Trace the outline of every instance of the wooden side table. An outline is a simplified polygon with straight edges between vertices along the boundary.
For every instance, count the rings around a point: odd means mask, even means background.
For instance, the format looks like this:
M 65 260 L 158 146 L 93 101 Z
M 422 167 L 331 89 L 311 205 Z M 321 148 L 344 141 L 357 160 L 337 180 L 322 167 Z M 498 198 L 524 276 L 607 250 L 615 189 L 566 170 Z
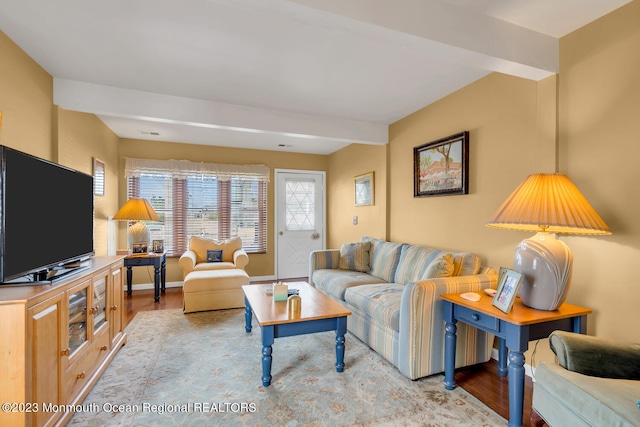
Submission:
M 586 333 L 586 317 L 593 311 L 589 309 L 565 303 L 557 311 L 546 311 L 534 309 L 524 306 L 518 297 L 514 303 L 512 310 L 507 314 L 492 305 L 492 297 L 482 294 L 480 301 L 474 302 L 463 299 L 459 294 L 446 294 L 440 296 L 444 300 L 443 312 L 445 323 L 445 374 L 444 385 L 446 389 L 451 390 L 456 386 L 454 380 L 457 320 L 498 336 L 498 371 L 501 376 L 508 375 L 509 403 L 509 426 L 522 426 L 523 416 L 524 384 L 524 353 L 528 348 L 529 341 L 548 337 L 555 330 L 563 330 L 582 334 Z M 509 364 L 507 370 L 507 353 Z
M 127 269 L 127 294 L 130 296 L 132 292 L 132 267 L 139 266 L 154 266 L 154 301 L 158 302 L 160 298 L 160 290 L 165 293 L 166 283 L 166 252 L 161 253 L 152 253 L 129 255 L 124 258 L 124 265 Z

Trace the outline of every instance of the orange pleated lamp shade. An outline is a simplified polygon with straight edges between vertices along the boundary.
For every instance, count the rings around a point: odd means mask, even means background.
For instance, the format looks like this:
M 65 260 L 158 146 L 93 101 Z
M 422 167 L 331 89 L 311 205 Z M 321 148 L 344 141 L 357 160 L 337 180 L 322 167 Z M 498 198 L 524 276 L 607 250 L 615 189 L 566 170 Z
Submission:
M 545 231 L 551 233 L 597 235 L 611 235 L 610 229 L 568 177 L 562 174 L 532 174 L 523 181 L 503 203 L 486 225 L 491 227 L 527 231 Z
M 112 220 L 146 221 L 160 221 L 160 219 L 148 201 L 143 198 L 130 198 L 120 209 L 114 216 Z

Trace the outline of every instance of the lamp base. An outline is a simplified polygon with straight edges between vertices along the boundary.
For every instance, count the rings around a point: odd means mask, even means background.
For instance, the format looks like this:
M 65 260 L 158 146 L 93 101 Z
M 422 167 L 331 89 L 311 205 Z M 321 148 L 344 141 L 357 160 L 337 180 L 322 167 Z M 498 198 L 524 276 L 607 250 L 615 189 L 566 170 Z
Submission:
M 547 232 L 540 232 L 532 237 L 524 240 L 516 247 L 514 262 L 514 270 L 524 275 L 522 286 L 520 290 L 520 296 L 524 305 L 537 309 L 551 311 L 557 310 L 565 301 L 571 284 L 573 256 L 568 246 Z
M 128 232 L 128 237 L 129 247 L 131 248 L 134 243 L 143 243 L 149 244 L 150 240 L 150 233 L 147 227 L 141 222 L 137 222 L 129 227 Z

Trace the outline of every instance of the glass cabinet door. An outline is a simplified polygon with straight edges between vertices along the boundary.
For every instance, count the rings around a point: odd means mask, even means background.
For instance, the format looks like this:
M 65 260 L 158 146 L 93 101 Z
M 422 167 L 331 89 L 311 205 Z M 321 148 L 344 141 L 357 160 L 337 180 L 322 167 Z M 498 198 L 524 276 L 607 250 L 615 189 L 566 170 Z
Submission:
M 69 347 L 68 345 L 69 355 L 73 354 L 83 343 L 87 341 L 87 292 L 88 286 L 69 294 L 69 303 L 68 307 L 69 319 Z
M 106 321 L 106 286 L 107 284 L 106 275 L 94 281 L 93 286 L 93 306 L 91 311 L 93 315 L 93 331 L 95 334 Z

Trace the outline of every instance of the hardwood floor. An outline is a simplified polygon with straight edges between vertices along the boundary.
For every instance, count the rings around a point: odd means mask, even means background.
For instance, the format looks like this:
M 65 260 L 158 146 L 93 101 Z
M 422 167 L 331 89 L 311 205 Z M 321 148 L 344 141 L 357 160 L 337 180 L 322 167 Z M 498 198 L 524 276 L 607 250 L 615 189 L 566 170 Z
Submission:
M 474 396 L 507 420 L 509 415 L 508 392 L 508 382 L 506 377 L 500 377 L 497 372 L 497 361 L 491 360 L 486 363 L 458 370 L 455 375 L 456 384 Z M 165 294 L 161 294 L 160 301 L 156 303 L 153 299 L 153 290 L 134 291 L 131 296 L 125 296 L 125 324 L 128 324 L 139 311 L 158 310 L 178 308 L 182 308 L 182 288 L 168 288 Z M 529 417 L 531 410 L 532 388 L 532 381 L 530 377 L 525 377 L 524 413 L 523 426 L 530 427 Z

